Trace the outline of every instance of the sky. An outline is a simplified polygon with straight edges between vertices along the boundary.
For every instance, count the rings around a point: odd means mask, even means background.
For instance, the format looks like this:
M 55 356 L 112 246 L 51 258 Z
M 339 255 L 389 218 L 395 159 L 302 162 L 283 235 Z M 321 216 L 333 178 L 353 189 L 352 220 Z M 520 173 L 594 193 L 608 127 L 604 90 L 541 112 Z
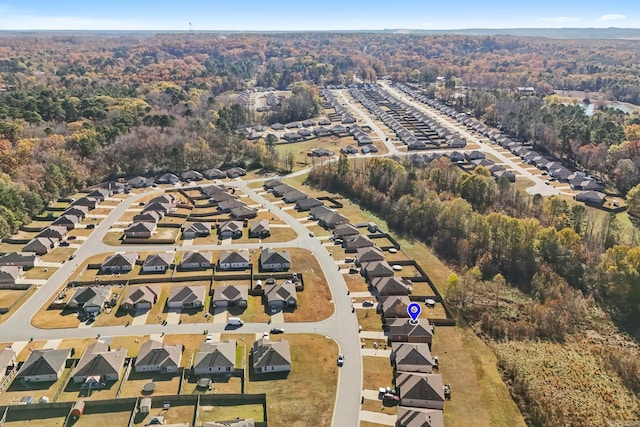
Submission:
M 373 30 L 407 28 L 416 29 L 513 28 L 602 28 L 607 27 L 640 28 L 640 0 L 597 1 L 593 0 L 540 0 L 536 1 L 470 0 L 439 1 L 429 0 L 325 0 L 310 2 L 303 0 L 77 0 L 0 0 L 0 30 L 146 30 L 187 31 L 191 28 L 195 31 L 266 31 Z

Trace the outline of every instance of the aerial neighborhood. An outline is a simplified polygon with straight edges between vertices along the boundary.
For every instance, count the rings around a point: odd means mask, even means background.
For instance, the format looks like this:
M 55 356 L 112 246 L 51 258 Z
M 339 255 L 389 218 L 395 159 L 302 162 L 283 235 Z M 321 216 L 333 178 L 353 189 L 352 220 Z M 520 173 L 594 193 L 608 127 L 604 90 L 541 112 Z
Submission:
M 189 32 L 57 33 L 5 34 L 0 67 L 0 426 L 66 426 L 308 427 L 403 427 L 567 425 L 631 425 L 639 419 L 637 341 L 640 193 L 640 82 L 637 61 L 639 31 L 602 27 L 603 41 L 575 28 L 587 40 L 510 35 L 430 34 L 415 30 L 332 33 L 206 33 L 189 25 Z M 624 18 L 607 14 L 596 22 Z

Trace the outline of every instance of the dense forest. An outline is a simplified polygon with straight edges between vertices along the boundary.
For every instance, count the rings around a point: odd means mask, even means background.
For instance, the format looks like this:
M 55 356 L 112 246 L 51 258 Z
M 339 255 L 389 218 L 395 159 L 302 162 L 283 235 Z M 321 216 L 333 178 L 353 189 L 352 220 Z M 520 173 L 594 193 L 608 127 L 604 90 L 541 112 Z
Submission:
M 584 116 L 578 107 L 565 105 L 543 97 L 557 90 L 595 90 L 612 100 L 640 103 L 640 80 L 637 42 L 622 40 L 559 40 L 508 37 L 441 35 L 287 33 L 262 35 L 258 34 L 162 34 L 146 37 L 91 37 L 46 35 L 4 38 L 0 51 L 0 170 L 2 174 L 0 237 L 17 228 L 52 199 L 107 178 L 231 165 L 261 166 L 263 146 L 242 140 L 236 131 L 246 125 L 301 119 L 318 113 L 317 87 L 329 84 L 348 84 L 386 76 L 428 87 L 444 78 L 445 88 L 436 94 L 447 99 L 458 99 L 457 108 L 473 110 L 479 118 L 543 145 L 553 152 L 611 179 L 623 193 L 640 182 L 638 149 L 640 119 L 609 110 L 598 110 L 593 117 Z M 277 114 L 262 117 L 236 103 L 236 93 L 255 86 L 297 90 Z M 519 86 L 535 87 L 537 95 L 520 99 L 512 90 Z M 453 98 L 461 90 L 466 96 Z

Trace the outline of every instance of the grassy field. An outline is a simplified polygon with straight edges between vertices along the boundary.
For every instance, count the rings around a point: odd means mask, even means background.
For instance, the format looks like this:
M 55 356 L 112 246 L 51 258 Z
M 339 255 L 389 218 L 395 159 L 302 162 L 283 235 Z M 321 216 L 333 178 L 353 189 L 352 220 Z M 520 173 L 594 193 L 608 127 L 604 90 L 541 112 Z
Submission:
M 498 426 L 525 426 L 524 420 L 497 370 L 497 360 L 490 348 L 485 344 L 468 328 L 450 327 L 436 328 L 432 346 L 432 354 L 440 357 L 440 373 L 443 377 L 444 382 L 451 385 L 452 391 L 452 400 L 446 403 L 445 418 L 446 425 L 451 427 L 475 425 Z
M 364 277 L 359 274 L 343 274 L 344 279 L 348 288 L 350 292 L 364 292 L 368 290 L 368 286 Z
M 23 290 L 19 290 L 1 289 L 0 292 L 0 307 L 12 307 L 27 291 Z
M 145 342 L 149 340 L 149 336 L 125 336 L 113 337 L 110 342 L 110 345 L 112 349 L 126 348 L 128 350 L 127 357 L 137 357 L 141 346 Z
M 81 322 L 78 319 L 76 311 L 66 310 L 46 310 L 47 304 L 33 316 L 31 322 L 33 326 L 44 329 L 71 328 L 77 328 Z
M 509 342 L 496 344 L 496 349 L 499 358 L 508 369 L 507 373 L 520 386 L 525 397 L 531 404 L 532 408 L 556 408 L 549 414 L 548 425 L 555 424 L 570 418 L 575 424 L 587 427 L 606 425 L 632 425 L 627 423 L 637 420 L 639 407 L 637 398 L 630 393 L 617 375 L 604 369 L 600 359 L 592 353 L 592 343 L 586 339 L 562 343 L 528 342 Z
M 142 390 L 144 385 L 150 382 L 154 382 L 156 384 L 156 388 L 153 392 L 154 395 L 174 395 L 178 394 L 180 378 L 179 374 L 172 375 L 168 374 L 152 373 L 137 373 L 133 370 L 132 370 L 127 380 L 122 388 L 120 396 L 124 398 L 127 397 L 139 397 L 145 395 Z
M 200 411 L 198 415 L 198 421 L 200 426 L 207 422 L 236 419 L 237 418 L 253 419 L 258 422 L 264 421 L 264 413 L 262 405 L 238 405 L 234 406 L 200 406 Z
M 312 426 L 330 426 L 331 422 L 338 371 L 335 361 L 338 351 L 337 345 L 332 341 L 322 336 L 310 334 L 301 334 L 289 335 L 285 334 L 280 336 L 289 341 L 291 349 L 292 369 L 286 379 L 269 379 L 250 375 L 249 381 L 245 385 L 245 393 L 267 393 L 268 416 L 270 425 L 279 426 L 302 427 Z M 255 335 L 245 335 L 223 334 L 222 339 L 234 338 L 238 340 L 238 346 L 245 345 L 247 350 L 245 354 L 249 355 L 249 350 L 255 339 Z
M 18 300 L 14 300 L 13 304 L 8 312 L 0 315 L 0 323 L 11 316 L 14 312 L 22 306 L 38 288 L 37 286 L 31 286 L 28 290 L 24 291 L 10 291 L 13 292 L 22 292 L 24 296 L 23 298 Z M 15 298 L 15 294 L 9 297 L 11 299 Z
M 24 273 L 23 277 L 26 279 L 31 279 L 42 280 L 49 279 L 58 269 L 54 267 L 34 267 Z
M 63 262 L 67 260 L 76 250 L 72 248 L 59 247 L 46 254 L 40 257 L 41 261 L 52 262 Z
M 355 309 L 359 325 L 361 326 L 363 331 L 382 331 L 383 323 L 382 325 L 381 315 L 377 313 L 375 309 Z
M 329 289 L 327 280 L 322 269 L 314 256 L 308 250 L 296 248 L 288 249 L 291 255 L 291 260 L 292 270 L 303 274 L 305 286 L 304 291 L 297 293 L 298 299 L 298 306 L 293 313 L 285 312 L 285 321 L 295 321 L 299 322 L 308 321 L 317 321 L 328 318 L 334 312 L 334 307 L 331 301 L 331 293 Z
M 390 359 L 386 357 L 363 356 L 363 389 L 378 390 L 378 388 L 383 387 L 392 386 L 393 376 L 393 369 L 390 363 Z
M 101 413 L 89 414 L 85 413 L 72 425 L 75 427 L 92 427 L 100 425 L 106 421 L 105 417 L 108 417 L 108 423 L 113 426 L 120 425 L 128 425 L 129 420 L 131 413 L 130 411 L 121 411 L 117 412 L 110 412 L 107 414 Z
M 9 387 L 4 392 L 0 393 L 0 405 L 11 404 L 16 404 L 23 396 L 32 396 L 36 404 L 41 397 L 45 396 L 52 400 L 55 394 L 66 382 L 71 372 L 71 369 L 65 369 L 57 381 L 53 382 L 37 383 L 25 383 L 21 381 L 14 380 Z

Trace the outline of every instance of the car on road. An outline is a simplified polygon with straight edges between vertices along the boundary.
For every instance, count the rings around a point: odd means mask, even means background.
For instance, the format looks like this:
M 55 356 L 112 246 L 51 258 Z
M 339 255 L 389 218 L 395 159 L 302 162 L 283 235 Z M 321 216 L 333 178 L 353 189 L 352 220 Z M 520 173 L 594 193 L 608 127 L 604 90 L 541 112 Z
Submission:
M 344 363 L 344 356 L 343 354 L 339 354 L 337 360 L 337 365 L 340 367 L 342 367 Z
M 270 331 L 271 334 L 281 334 L 285 332 L 286 331 L 282 328 L 272 328 Z

